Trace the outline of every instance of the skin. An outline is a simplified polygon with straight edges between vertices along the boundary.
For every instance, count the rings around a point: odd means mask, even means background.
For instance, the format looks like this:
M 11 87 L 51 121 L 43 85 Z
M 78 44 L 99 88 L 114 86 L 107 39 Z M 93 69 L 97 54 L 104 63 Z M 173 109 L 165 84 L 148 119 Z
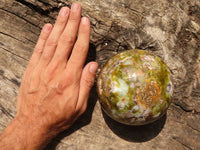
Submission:
M 50 24 L 44 25 L 32 56 L 23 77 L 17 100 L 17 113 L 14 119 L 0 136 L 0 149 L 13 150 L 34 150 L 43 149 L 49 141 L 57 135 L 57 134 L 70 127 L 86 109 L 90 90 L 93 85 L 95 79 L 95 75 L 98 65 L 96 62 L 91 62 L 84 66 L 89 46 L 90 32 L 90 23 L 88 18 L 84 17 L 81 18 L 81 6 L 77 3 L 72 3 L 71 11 L 67 6 L 62 8 L 58 16 L 54 27 Z

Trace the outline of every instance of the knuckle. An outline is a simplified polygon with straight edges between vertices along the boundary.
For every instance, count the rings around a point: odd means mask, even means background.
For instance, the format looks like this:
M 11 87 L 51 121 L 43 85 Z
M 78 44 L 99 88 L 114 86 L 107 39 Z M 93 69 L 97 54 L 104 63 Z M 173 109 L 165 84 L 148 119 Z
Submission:
M 90 79 L 86 77 L 87 78 L 83 78 L 84 83 L 87 87 L 92 88 L 94 83 L 94 80 Z
M 79 53 L 83 53 L 87 52 L 88 49 L 88 45 L 84 43 L 77 43 L 76 51 Z
M 69 73 L 67 73 L 65 77 L 66 82 L 65 80 L 66 86 L 69 86 L 73 84 L 75 80 L 75 76 L 73 74 Z
M 66 19 L 61 17 L 57 20 L 56 25 L 56 26 L 60 26 L 59 27 L 64 25 L 66 23 Z
M 35 47 L 34 53 L 41 55 L 43 51 L 43 48 L 42 47 L 38 45 L 38 46 Z
M 67 35 L 68 34 L 63 34 L 60 40 L 61 44 L 68 44 L 72 46 L 74 44 L 75 38 L 75 37 Z
M 73 22 L 71 23 L 76 23 L 77 25 L 77 21 L 81 20 L 80 19 L 80 16 L 73 12 L 72 13 L 70 16 L 69 21 Z
M 52 38 L 49 38 L 46 43 L 46 46 L 57 46 L 57 42 L 56 39 Z
M 57 63 L 62 61 L 63 55 L 62 53 L 55 53 L 54 57 L 52 61 Z
M 47 67 L 43 74 L 43 78 L 46 83 L 49 83 L 53 78 L 55 74 L 57 68 L 57 64 L 55 63 L 52 65 Z
M 42 59 L 46 61 L 50 59 L 51 55 L 50 53 L 46 52 L 47 53 L 43 53 L 42 58 Z

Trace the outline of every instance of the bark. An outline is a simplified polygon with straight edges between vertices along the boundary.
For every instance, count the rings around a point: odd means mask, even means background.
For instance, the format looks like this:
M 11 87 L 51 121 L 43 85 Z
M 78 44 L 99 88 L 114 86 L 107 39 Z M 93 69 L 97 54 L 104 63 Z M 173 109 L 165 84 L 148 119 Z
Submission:
M 62 133 L 49 144 L 47 149 L 55 149 L 59 150 L 70 149 L 117 149 L 129 149 L 180 150 L 196 150 L 200 149 L 200 53 L 200 1 L 196 0 L 112 0 L 79 0 L 83 8 L 83 15 L 90 18 L 92 26 L 92 30 L 90 48 L 90 52 L 88 56 L 88 60 L 96 60 L 101 66 L 110 57 L 120 51 L 135 48 L 147 50 L 152 52 L 161 57 L 169 67 L 173 75 L 174 89 L 173 101 L 166 115 L 159 120 L 149 125 L 137 127 L 133 127 L 122 125 L 112 120 L 103 113 L 98 102 L 95 87 L 92 89 L 87 111 L 70 129 Z M 38 36 L 43 25 L 47 22 L 54 23 L 57 13 L 62 6 L 70 6 L 74 0 L 37 0 L 1 0 L 0 5 L 0 119 L 0 130 L 1 132 L 12 119 L 16 112 L 16 98 L 22 76 L 37 40 Z

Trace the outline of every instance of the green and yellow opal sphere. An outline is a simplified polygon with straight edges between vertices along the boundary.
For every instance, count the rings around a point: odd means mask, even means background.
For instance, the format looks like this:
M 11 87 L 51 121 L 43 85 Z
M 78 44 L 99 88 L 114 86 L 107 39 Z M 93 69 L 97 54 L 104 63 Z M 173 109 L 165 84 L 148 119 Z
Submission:
M 100 103 L 105 113 L 113 119 L 121 123 L 129 125 L 142 125 L 150 123 L 158 119 L 163 115 L 164 115 L 171 102 L 171 99 L 173 88 L 171 80 L 171 74 L 169 69 L 167 65 L 163 62 L 161 58 L 147 51 L 141 50 L 128 50 L 117 54 L 108 60 L 102 68 L 97 81 L 97 89 Z

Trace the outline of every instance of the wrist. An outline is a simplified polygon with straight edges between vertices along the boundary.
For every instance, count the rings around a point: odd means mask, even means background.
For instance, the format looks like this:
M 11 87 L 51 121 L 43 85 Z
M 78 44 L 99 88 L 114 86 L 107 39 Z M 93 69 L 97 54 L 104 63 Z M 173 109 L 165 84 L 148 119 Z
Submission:
M 44 148 L 48 143 L 56 134 L 51 132 L 44 126 L 37 124 L 37 122 L 34 122 L 29 119 L 25 117 L 20 116 L 18 116 L 14 118 L 14 119 L 5 130 L 1 136 L 0 137 L 0 149 L 10 149 L 14 150 L 23 149 L 36 150 Z M 12 145 L 10 144 L 12 141 Z
M 34 118 L 31 118 L 23 116 L 18 116 L 12 121 L 14 122 L 13 126 L 18 128 L 19 132 L 23 136 L 22 139 L 23 141 L 25 137 L 25 139 L 26 143 L 23 143 L 27 146 L 26 149 L 43 149 L 50 141 L 55 135 L 56 137 L 56 133 L 53 132 L 46 126 L 39 121 L 35 120 L 31 120 Z

